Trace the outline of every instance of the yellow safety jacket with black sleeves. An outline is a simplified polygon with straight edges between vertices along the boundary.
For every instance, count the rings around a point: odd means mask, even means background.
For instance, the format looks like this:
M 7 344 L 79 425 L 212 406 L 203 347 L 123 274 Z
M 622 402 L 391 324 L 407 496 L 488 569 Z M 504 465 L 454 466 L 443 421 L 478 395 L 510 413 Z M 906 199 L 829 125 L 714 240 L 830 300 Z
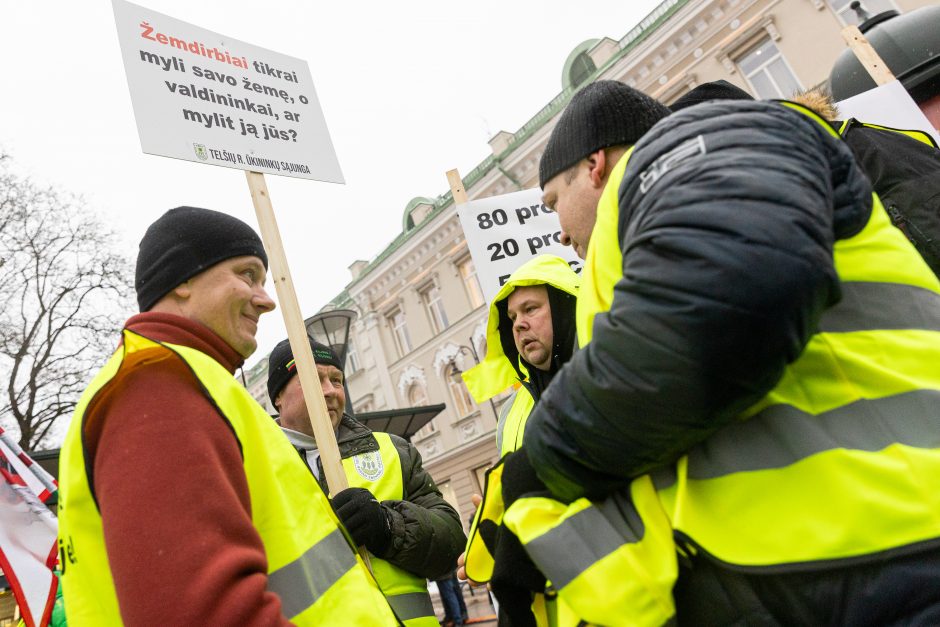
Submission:
M 281 598 L 283 614 L 296 625 L 334 625 L 338 619 L 347 624 L 384 625 L 399 624 L 380 590 L 344 532 L 327 499 L 276 424 L 224 367 L 203 352 L 184 346 L 157 342 L 125 329 L 122 344 L 90 384 L 79 401 L 61 452 L 59 539 L 76 559 L 69 561 L 62 577 L 69 625 L 120 625 L 122 621 L 106 549 L 101 520 L 88 480 L 82 436 L 86 410 L 93 399 L 142 364 L 164 358 L 182 359 L 197 377 L 207 396 L 230 424 L 241 447 L 252 506 L 252 520 L 267 553 L 267 588 Z
M 407 627 L 436 627 L 440 624 L 435 615 L 426 580 L 370 553 L 370 563 L 376 580 L 396 614 Z M 343 459 L 342 463 L 349 486 L 367 489 L 379 501 L 402 500 L 404 490 L 400 457 L 388 433 L 372 432 L 379 446 L 379 450 L 358 454 Z
M 800 565 L 912 550 L 918 544 L 937 544 L 940 539 L 940 452 L 930 437 L 940 400 L 940 284 L 900 231 L 892 227 L 876 195 L 867 226 L 856 236 L 835 242 L 834 261 L 842 286 L 843 300 L 825 312 L 818 330 L 772 392 L 736 422 L 708 439 L 709 456 L 697 448 L 681 459 L 673 472 L 657 473 L 655 483 L 676 530 L 695 550 L 699 549 L 728 564 L 757 569 Z M 772 523 L 773 534 L 760 528 Z M 758 501 L 753 495 L 773 495 Z
M 841 285 L 842 301 L 825 311 L 814 335 L 771 392 L 732 423 L 686 454 L 673 467 L 653 473 L 654 484 L 681 546 L 692 553 L 702 552 L 734 569 L 757 572 L 803 570 L 837 560 L 875 560 L 886 555 L 940 545 L 940 457 L 936 421 L 940 412 L 940 283 L 900 231 L 892 227 L 876 195 L 866 226 L 856 235 L 834 242 L 834 263 Z M 598 223 L 585 266 L 578 316 L 582 342 L 590 340 L 593 316 L 609 309 L 624 263 L 617 235 L 618 207 L 615 196 L 598 207 Z M 828 124 L 811 111 L 793 103 L 781 103 L 811 118 L 835 136 Z

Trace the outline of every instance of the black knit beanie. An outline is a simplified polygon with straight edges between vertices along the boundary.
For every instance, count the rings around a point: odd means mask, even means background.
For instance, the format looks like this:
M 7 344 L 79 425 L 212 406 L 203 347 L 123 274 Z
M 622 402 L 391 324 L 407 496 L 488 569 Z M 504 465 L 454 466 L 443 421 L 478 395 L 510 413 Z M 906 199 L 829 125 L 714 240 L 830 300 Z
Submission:
M 159 300 L 173 289 L 196 275 L 220 262 L 237 256 L 252 255 L 260 258 L 267 270 L 268 260 L 261 239 L 249 225 L 238 219 L 223 213 L 207 209 L 184 206 L 169 210 L 149 227 L 140 243 L 136 267 L 135 285 L 140 312 L 146 312 Z
M 671 114 L 669 109 L 653 98 L 620 82 L 611 80 L 602 80 L 589 84 L 574 95 L 553 130 L 541 158 L 539 169 L 540 187 L 544 188 L 547 182 L 588 155 L 600 149 L 614 146 L 635 144 L 655 123 Z
M 296 366 L 289 340 L 285 339 L 274 347 L 268 359 L 268 376 L 267 387 L 270 400 L 273 404 L 278 394 L 289 382 L 296 373 Z M 331 365 L 343 372 L 344 368 L 335 352 L 328 346 L 318 342 L 308 336 L 314 359 L 317 365 Z
M 753 100 L 752 96 L 742 89 L 725 80 L 718 80 L 697 86 L 670 105 L 670 109 L 674 112 L 705 102 L 715 100 Z

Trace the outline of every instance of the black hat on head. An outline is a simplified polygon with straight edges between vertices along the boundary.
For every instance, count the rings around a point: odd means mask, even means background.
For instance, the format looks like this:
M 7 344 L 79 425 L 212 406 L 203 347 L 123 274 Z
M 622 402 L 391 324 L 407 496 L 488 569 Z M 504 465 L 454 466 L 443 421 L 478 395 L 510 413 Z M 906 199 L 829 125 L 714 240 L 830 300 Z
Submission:
M 146 312 L 161 298 L 182 283 L 222 261 L 238 256 L 251 255 L 260 258 L 267 270 L 267 257 L 261 239 L 249 225 L 238 219 L 220 212 L 201 208 L 183 206 L 169 210 L 149 227 L 140 243 L 136 267 L 135 286 L 140 312 Z
M 719 80 L 699 85 L 675 101 L 669 108 L 674 112 L 705 102 L 715 100 L 750 100 L 754 99 L 749 93 L 725 80 Z
M 278 394 L 289 382 L 296 373 L 296 366 L 289 340 L 285 339 L 278 343 L 271 353 L 268 360 L 268 376 L 267 387 L 270 400 L 273 404 Z M 343 372 L 343 367 L 338 357 L 331 347 L 318 342 L 308 336 L 314 359 L 318 365 L 331 365 Z
M 573 96 L 553 130 L 541 158 L 539 168 L 540 187 L 544 188 L 547 182 L 588 155 L 600 149 L 613 146 L 634 144 L 657 122 L 670 114 L 669 109 L 655 99 L 618 81 L 601 80 L 589 84 Z

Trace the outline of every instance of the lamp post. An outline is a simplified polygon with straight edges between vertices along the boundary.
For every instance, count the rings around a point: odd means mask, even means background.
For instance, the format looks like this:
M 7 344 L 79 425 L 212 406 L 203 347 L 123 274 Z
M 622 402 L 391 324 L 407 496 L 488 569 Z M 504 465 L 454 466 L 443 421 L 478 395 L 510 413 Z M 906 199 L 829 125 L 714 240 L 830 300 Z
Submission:
M 346 309 L 335 309 L 317 313 L 304 321 L 309 336 L 319 343 L 327 345 L 336 353 L 345 373 L 346 360 L 348 349 L 349 334 L 351 325 L 358 315 L 355 311 Z M 346 400 L 346 413 L 353 417 L 352 401 L 346 381 L 345 375 L 343 383 Z
M 473 339 L 472 337 L 468 339 L 469 345 L 457 345 L 458 353 L 450 361 L 451 365 L 453 368 L 453 375 L 458 382 L 463 385 L 464 383 L 461 377 L 463 371 L 457 366 L 456 358 L 462 350 L 468 351 L 476 364 L 481 363 L 479 356 L 473 345 Z M 494 418 L 498 424 L 499 414 L 491 397 L 488 401 L 492 411 Z

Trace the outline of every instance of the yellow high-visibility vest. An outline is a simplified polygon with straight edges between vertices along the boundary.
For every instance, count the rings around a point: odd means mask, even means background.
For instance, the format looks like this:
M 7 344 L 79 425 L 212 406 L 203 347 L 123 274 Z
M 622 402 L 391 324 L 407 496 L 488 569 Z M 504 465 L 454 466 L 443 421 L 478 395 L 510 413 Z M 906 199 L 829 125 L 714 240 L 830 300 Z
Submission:
M 417 576 L 370 553 L 370 563 L 376 580 L 396 614 L 409 627 L 439 627 L 439 622 L 435 615 L 425 578 Z M 402 500 L 404 491 L 401 459 L 389 435 L 381 432 L 372 432 L 379 445 L 379 450 L 362 453 L 343 459 L 342 462 L 349 486 L 367 489 L 381 502 L 388 500 Z
M 125 329 L 122 343 L 80 398 L 60 456 L 59 546 L 67 546 L 72 558 L 66 562 L 62 578 L 68 624 L 75 626 L 121 625 L 122 621 L 103 534 L 102 521 L 89 484 L 82 437 L 86 409 L 92 400 L 135 368 L 159 359 L 181 359 L 190 367 L 207 396 L 234 430 L 243 454 L 243 465 L 251 499 L 253 523 L 264 545 L 267 559 L 267 588 L 281 598 L 283 614 L 296 625 L 334 625 L 338 622 L 367 625 L 399 625 L 382 593 L 348 539 L 323 492 L 276 424 L 224 367 L 204 353 L 188 347 L 154 341 Z

